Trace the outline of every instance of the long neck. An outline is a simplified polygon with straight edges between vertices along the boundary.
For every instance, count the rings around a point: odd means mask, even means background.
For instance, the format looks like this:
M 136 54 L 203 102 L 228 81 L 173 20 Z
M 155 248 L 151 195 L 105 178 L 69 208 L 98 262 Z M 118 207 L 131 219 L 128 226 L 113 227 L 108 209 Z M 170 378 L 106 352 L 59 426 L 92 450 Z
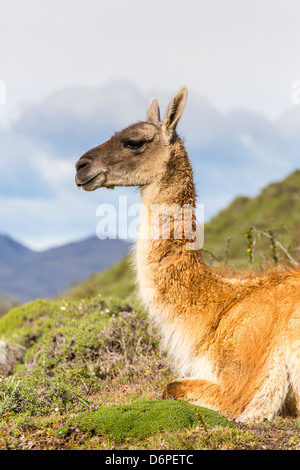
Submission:
M 185 148 L 181 140 L 179 139 L 171 146 L 169 159 L 166 165 L 165 171 L 163 175 L 159 177 L 160 179 L 147 186 L 141 187 L 141 193 L 144 205 L 159 203 L 158 204 L 192 204 L 195 208 L 196 200 L 196 195 L 193 177 L 193 173 L 189 159 Z
M 192 168 L 185 149 L 181 141 L 178 139 L 171 148 L 170 155 L 164 175 L 158 181 L 154 181 L 151 185 L 141 188 L 141 192 L 143 203 L 143 214 L 140 234 L 140 238 L 147 238 L 149 242 L 148 246 L 149 250 L 154 250 L 160 252 L 161 258 L 165 258 L 169 254 L 180 254 L 184 251 L 189 251 L 196 248 L 198 235 L 195 212 L 196 208 L 196 194 L 194 185 Z M 200 251 L 197 249 L 197 256 L 201 258 Z
M 197 247 L 195 214 L 196 196 L 191 165 L 182 142 L 178 140 L 173 145 L 165 174 L 159 181 L 141 189 L 143 204 L 143 211 L 137 248 L 137 263 L 139 283 L 142 297 L 150 311 L 163 311 L 174 312 L 170 315 L 186 315 L 199 301 L 199 290 L 201 290 L 201 283 L 213 278 L 213 275 L 202 259 L 200 251 Z M 203 289 L 203 296 L 207 298 L 207 290 Z M 159 222 L 159 233 L 152 230 L 158 227 Z M 178 228 L 182 227 L 181 238 Z

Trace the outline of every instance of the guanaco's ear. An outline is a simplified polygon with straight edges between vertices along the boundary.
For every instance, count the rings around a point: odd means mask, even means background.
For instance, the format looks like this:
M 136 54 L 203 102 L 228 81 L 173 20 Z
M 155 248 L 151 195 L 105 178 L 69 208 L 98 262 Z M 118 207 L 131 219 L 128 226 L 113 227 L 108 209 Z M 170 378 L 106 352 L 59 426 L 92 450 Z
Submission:
M 187 89 L 184 87 L 175 95 L 169 105 L 162 123 L 164 129 L 169 136 L 172 136 L 174 132 L 184 109 L 185 104 L 187 99 Z
M 150 103 L 147 112 L 147 121 L 152 122 L 160 122 L 160 110 L 159 105 L 157 99 L 153 98 Z

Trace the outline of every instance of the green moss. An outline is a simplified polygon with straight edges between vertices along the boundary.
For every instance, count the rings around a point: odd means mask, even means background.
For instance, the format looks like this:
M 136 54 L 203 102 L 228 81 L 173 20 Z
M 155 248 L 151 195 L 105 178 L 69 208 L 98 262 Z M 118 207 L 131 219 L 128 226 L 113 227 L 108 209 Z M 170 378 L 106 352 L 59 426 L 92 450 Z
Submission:
M 74 425 L 84 432 L 91 434 L 104 435 L 108 435 L 116 442 L 121 442 L 128 438 L 135 438 L 142 439 L 150 435 L 168 430 L 170 432 L 195 426 L 201 426 L 204 428 L 210 428 L 218 426 L 232 426 L 230 422 L 216 412 L 205 408 L 199 407 L 183 401 L 159 400 L 137 401 L 127 405 L 120 405 L 112 406 L 94 411 L 88 411 L 81 414 L 69 421 L 67 425 L 61 432 L 68 433 Z

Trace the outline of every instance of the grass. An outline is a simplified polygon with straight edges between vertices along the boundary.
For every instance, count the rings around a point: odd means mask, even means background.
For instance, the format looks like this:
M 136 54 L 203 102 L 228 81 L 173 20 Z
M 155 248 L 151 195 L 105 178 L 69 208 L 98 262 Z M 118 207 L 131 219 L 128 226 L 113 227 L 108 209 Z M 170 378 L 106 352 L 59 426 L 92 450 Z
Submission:
M 174 378 L 172 369 L 164 353 L 160 350 L 158 336 L 148 323 L 143 310 L 134 309 L 123 300 L 113 299 L 105 300 L 98 296 L 78 301 L 65 300 L 51 301 L 36 301 L 14 309 L 0 319 L 1 338 L 24 346 L 25 352 L 24 357 L 16 362 L 13 374 L 0 380 L 0 449 L 92 449 L 103 450 L 140 449 L 185 450 L 212 449 L 299 448 L 300 438 L 300 428 L 297 420 L 276 419 L 273 423 L 256 426 L 242 426 L 228 421 L 217 413 L 182 401 L 161 400 L 162 391 L 167 383 Z
M 289 251 L 293 255 L 297 256 L 300 237 L 300 223 L 299 219 L 300 201 L 300 170 L 293 173 L 281 182 L 274 183 L 263 189 L 259 195 L 253 198 L 238 197 L 225 209 L 212 218 L 210 222 L 205 225 L 205 238 L 204 249 L 211 252 L 224 263 L 227 241 L 230 237 L 229 252 L 229 261 L 228 265 L 240 268 L 248 268 L 247 240 L 245 234 L 253 226 L 260 230 L 272 229 L 275 235 Z M 257 236 L 255 242 L 255 265 L 260 264 L 272 256 L 272 249 L 268 238 L 261 236 Z M 287 261 L 284 253 L 280 250 L 280 261 Z M 213 261 L 210 256 L 205 255 L 205 259 L 209 262 Z

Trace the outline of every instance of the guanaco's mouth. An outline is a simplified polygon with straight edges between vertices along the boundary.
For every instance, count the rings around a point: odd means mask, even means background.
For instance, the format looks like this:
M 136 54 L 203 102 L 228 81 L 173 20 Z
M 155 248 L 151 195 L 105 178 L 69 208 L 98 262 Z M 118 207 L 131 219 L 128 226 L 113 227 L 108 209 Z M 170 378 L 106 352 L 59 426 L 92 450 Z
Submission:
M 86 181 L 83 181 L 78 178 L 78 175 L 76 175 L 75 180 L 76 186 L 77 184 L 78 189 L 83 189 L 86 191 L 93 191 L 101 187 L 106 187 L 110 189 L 114 189 L 114 185 L 107 185 L 105 184 L 106 180 L 106 172 L 101 171 L 101 172 L 92 177 Z

